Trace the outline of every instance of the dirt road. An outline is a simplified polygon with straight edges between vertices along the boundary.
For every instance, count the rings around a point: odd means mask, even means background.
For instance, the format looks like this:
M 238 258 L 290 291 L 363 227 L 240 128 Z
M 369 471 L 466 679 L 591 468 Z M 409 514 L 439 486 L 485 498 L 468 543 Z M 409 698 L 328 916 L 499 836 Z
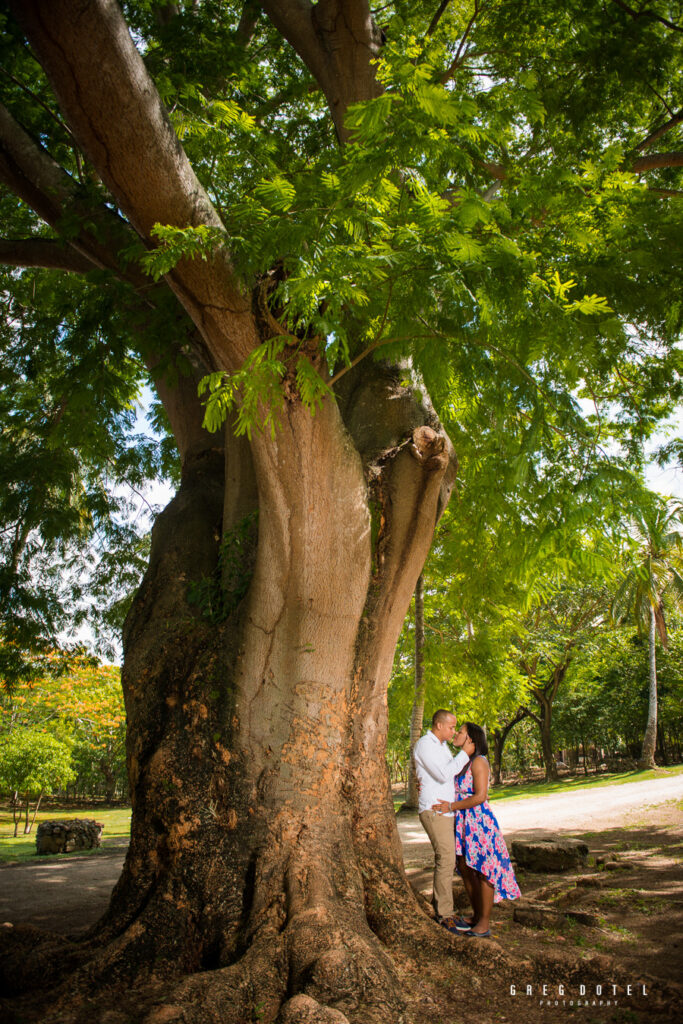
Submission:
M 61 859 L 0 866 L 0 922 L 26 923 L 67 934 L 75 934 L 92 925 L 106 909 L 111 892 L 119 876 L 125 854 L 125 845 L 120 841 L 105 841 L 97 855 L 65 857 Z M 494 811 L 507 838 L 604 829 L 612 825 L 637 824 L 639 811 L 655 805 L 679 801 L 683 796 L 683 775 L 653 780 L 520 800 L 495 801 Z M 398 822 L 408 874 L 425 870 L 432 863 L 433 853 L 416 815 L 400 814 Z
M 626 826 L 637 823 L 639 812 L 648 807 L 681 800 L 683 796 L 683 775 L 652 780 L 593 788 L 538 797 L 493 801 L 492 808 L 506 839 L 540 837 L 552 834 L 598 831 L 614 826 Z M 429 842 L 416 815 L 401 814 L 398 819 L 406 869 L 422 867 L 432 862 L 433 856 Z

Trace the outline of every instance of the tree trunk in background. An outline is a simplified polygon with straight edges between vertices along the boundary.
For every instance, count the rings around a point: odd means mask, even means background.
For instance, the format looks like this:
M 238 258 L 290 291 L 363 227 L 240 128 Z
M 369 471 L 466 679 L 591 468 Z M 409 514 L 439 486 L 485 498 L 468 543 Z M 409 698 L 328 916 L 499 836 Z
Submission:
M 492 732 L 492 737 L 494 749 L 493 778 L 492 785 L 501 785 L 502 765 L 502 759 L 504 747 L 508 737 L 513 728 L 517 724 L 527 716 L 527 712 L 525 708 L 520 708 L 512 719 L 507 723 Z
M 558 779 L 558 775 L 552 741 L 552 704 L 544 695 L 543 699 L 539 699 L 539 720 L 543 761 L 544 761 L 545 775 L 547 781 L 553 781 Z
M 669 752 L 664 732 L 661 727 L 661 725 L 658 720 L 657 731 L 657 746 L 660 752 L 663 764 L 667 767 L 670 763 Z
M 502 729 L 493 730 L 492 737 L 494 749 L 492 785 L 496 786 L 501 784 L 502 766 L 502 757 L 506 736 Z
M 655 768 L 655 754 L 657 734 L 657 684 L 656 661 L 656 614 L 653 606 L 650 610 L 649 633 L 649 689 L 648 716 L 639 763 L 639 768 Z
M 426 686 L 424 667 L 424 590 L 423 574 L 419 575 L 415 591 L 415 658 L 414 691 L 410 730 L 410 753 L 408 771 L 408 788 L 405 804 L 407 808 L 414 809 L 418 808 L 418 793 L 417 778 L 413 761 L 412 755 L 415 744 L 422 734 Z

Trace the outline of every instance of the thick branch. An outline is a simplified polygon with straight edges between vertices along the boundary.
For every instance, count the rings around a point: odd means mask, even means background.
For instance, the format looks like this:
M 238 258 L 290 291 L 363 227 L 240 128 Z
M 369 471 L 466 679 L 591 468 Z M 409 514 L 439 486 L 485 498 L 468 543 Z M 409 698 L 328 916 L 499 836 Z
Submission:
M 58 232 L 66 212 L 70 214 L 70 219 L 93 223 L 98 227 L 95 233 L 84 228 L 76 234 L 70 234 L 68 244 L 87 260 L 90 266 L 113 270 L 121 277 L 140 287 L 150 287 L 150 281 L 142 273 L 131 268 L 123 274 L 119 265 L 118 252 L 125 246 L 130 246 L 137 237 L 119 216 L 101 204 L 94 206 L 91 199 L 82 201 L 79 186 L 39 143 L 32 139 L 4 106 L 0 103 L 0 178 L 12 192 L 25 202 L 49 225 Z
M 635 172 L 645 171 L 658 168 L 675 167 L 683 166 L 683 152 L 664 153 L 650 154 L 646 156 L 640 157 L 633 161 L 631 169 Z
M 12 8 L 39 58 L 72 131 L 122 211 L 144 239 L 151 240 L 155 224 L 223 227 L 175 134 L 158 93 L 135 46 L 116 0 L 93 0 L 76 8 L 71 0 L 54 0 L 48 5 L 36 0 L 12 0 Z M 167 275 L 168 282 L 204 336 L 216 366 L 231 369 L 240 364 L 255 344 L 249 300 L 239 292 L 228 258 L 222 250 L 206 260 L 183 260 Z
M 255 0 L 246 0 L 242 12 L 236 33 L 236 38 L 242 45 L 247 46 L 253 37 L 261 11 L 261 5 Z
M 60 241 L 38 238 L 27 239 L 0 239 L 0 263 L 5 265 L 27 267 L 37 267 L 81 273 L 94 269 L 95 264 L 85 257 Z
M 5 106 L 0 103 L 0 179 L 17 195 L 31 206 L 47 223 L 52 224 L 59 219 L 63 202 L 72 196 L 72 188 L 76 185 L 42 147 L 38 146 L 15 120 Z
M 344 127 L 344 115 L 351 104 L 378 96 L 382 92 L 371 61 L 378 54 L 381 44 L 380 35 L 375 26 L 366 0 L 322 0 L 314 6 L 309 0 L 264 0 L 262 6 L 273 24 L 296 51 L 318 82 L 326 97 L 340 141 L 346 141 L 348 134 Z
M 139 237 L 118 215 L 104 206 L 81 198 L 79 186 L 17 123 L 6 109 L 0 105 L 0 179 L 47 223 L 58 232 L 65 213 L 69 213 L 71 222 L 78 220 L 96 225 L 96 233 L 83 229 L 68 239 L 68 244 L 46 239 L 0 240 L 0 259 L 9 265 L 49 267 L 74 272 L 85 272 L 94 268 L 107 269 L 134 288 L 141 303 L 150 308 L 169 300 L 165 285 L 154 284 L 135 264 L 121 265 L 118 254 L 121 249 L 132 244 Z M 203 441 L 201 428 L 202 412 L 196 393 L 197 380 L 181 379 L 177 387 L 169 387 L 157 372 L 155 376 L 161 398 L 167 411 L 183 462 L 187 453 Z M 204 346 L 194 327 L 179 307 L 173 338 L 179 347 L 187 343 L 202 357 Z M 144 352 L 145 361 L 152 372 L 157 359 Z

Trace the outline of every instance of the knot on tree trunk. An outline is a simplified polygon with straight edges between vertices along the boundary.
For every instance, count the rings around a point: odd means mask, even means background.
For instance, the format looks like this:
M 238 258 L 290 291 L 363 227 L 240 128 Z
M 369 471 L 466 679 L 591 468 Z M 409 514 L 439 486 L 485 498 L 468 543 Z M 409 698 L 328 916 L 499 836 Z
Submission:
M 425 470 L 430 471 L 445 469 L 449 460 L 449 453 L 447 449 L 445 436 L 428 426 L 424 425 L 413 429 L 411 441 L 408 448 L 413 457 L 422 465 Z

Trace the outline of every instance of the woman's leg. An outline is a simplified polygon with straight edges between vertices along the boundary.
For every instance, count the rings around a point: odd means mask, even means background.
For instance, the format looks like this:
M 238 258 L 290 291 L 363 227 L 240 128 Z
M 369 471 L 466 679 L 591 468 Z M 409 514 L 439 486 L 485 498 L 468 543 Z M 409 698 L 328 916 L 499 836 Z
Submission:
M 483 875 L 478 872 L 472 872 L 475 876 L 475 886 L 478 891 L 477 896 L 478 906 L 476 923 L 471 930 L 476 933 L 483 933 L 489 930 L 490 926 L 490 918 L 494 901 L 494 887 Z
M 477 881 L 478 877 L 478 873 L 471 868 L 466 862 L 464 855 L 457 855 L 457 867 L 470 901 L 473 910 L 472 923 L 478 922 L 479 917 L 480 905 L 479 887 Z

